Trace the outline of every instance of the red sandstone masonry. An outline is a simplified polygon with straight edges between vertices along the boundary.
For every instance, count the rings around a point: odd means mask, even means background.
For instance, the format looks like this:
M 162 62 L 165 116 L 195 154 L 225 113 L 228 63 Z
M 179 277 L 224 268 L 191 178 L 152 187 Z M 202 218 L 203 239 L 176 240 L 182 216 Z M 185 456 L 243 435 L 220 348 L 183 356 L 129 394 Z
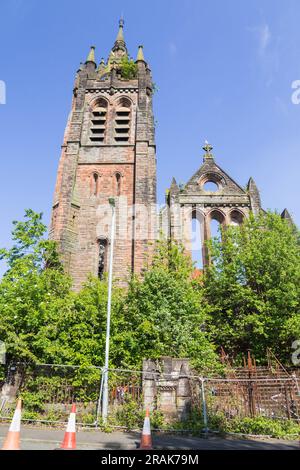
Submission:
M 151 251 L 148 242 L 149 237 L 156 233 L 156 215 L 153 206 L 156 202 L 156 165 L 152 103 L 152 81 L 149 68 L 144 61 L 138 61 L 138 77 L 131 80 L 122 80 L 117 72 L 117 61 L 104 78 L 91 62 L 85 64 L 77 73 L 75 81 L 72 108 L 65 131 L 64 144 L 58 170 L 51 220 L 50 237 L 58 241 L 61 250 L 66 271 L 73 277 L 75 289 L 79 289 L 90 273 L 97 275 L 99 258 L 99 240 L 107 240 L 106 260 L 109 254 L 109 243 L 111 223 L 111 209 L 104 207 L 110 196 L 116 197 L 116 239 L 114 255 L 114 275 L 123 283 L 127 278 L 130 271 L 140 272 Z M 95 143 L 90 140 L 92 110 L 96 107 L 101 97 L 107 103 L 106 126 L 103 142 Z M 130 106 L 130 129 L 128 142 L 115 142 L 115 128 L 116 112 L 123 97 Z M 119 57 L 125 54 L 126 45 L 116 42 L 114 48 L 115 55 Z M 147 214 L 154 215 L 141 218 L 134 210 L 144 204 Z M 93 189 L 93 173 L 98 175 L 98 190 L 95 196 Z M 117 173 L 121 175 L 120 197 L 118 196 Z M 135 236 L 145 231 L 145 239 L 135 241 Z M 121 208 L 126 205 L 126 212 Z

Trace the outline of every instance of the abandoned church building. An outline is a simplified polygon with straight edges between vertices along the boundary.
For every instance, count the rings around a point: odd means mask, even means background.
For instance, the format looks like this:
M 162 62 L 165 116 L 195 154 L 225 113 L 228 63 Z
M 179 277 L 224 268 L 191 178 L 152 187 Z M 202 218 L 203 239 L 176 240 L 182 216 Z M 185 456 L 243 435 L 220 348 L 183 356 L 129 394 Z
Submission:
M 174 178 L 166 196 L 166 205 L 161 211 L 157 211 L 155 129 L 152 103 L 153 85 L 150 68 L 144 57 L 143 48 L 139 45 L 136 61 L 129 59 L 123 32 L 123 21 L 120 20 L 118 33 L 106 63 L 103 58 L 98 66 L 95 60 L 95 47 L 91 48 L 86 61 L 77 72 L 74 85 L 72 106 L 65 132 L 54 195 L 50 232 L 50 238 L 58 241 L 66 271 L 70 273 L 74 281 L 74 287 L 78 289 L 86 279 L 89 273 L 102 277 L 107 268 L 110 246 L 111 210 L 108 199 L 114 197 L 116 209 L 116 235 L 114 249 L 113 271 L 115 277 L 125 280 L 130 272 L 141 272 L 153 248 L 150 242 L 162 235 L 183 242 L 187 250 L 192 250 L 191 233 L 194 221 L 198 223 L 200 249 L 204 265 L 208 261 L 205 252 L 205 242 L 211 235 L 211 223 L 215 221 L 220 224 L 240 224 L 251 210 L 255 215 L 261 210 L 260 194 L 251 177 L 246 188 L 240 187 L 215 161 L 210 144 L 204 144 L 203 164 L 185 185 L 178 186 Z M 289 218 L 288 211 L 284 210 L 282 217 Z

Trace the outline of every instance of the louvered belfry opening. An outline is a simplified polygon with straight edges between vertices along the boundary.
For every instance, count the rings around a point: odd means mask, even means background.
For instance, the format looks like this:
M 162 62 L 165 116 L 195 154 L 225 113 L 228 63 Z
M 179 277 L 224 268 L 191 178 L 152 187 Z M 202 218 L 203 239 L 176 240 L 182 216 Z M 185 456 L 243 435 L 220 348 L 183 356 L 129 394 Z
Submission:
M 130 125 L 131 115 L 131 105 L 130 101 L 125 98 L 122 98 L 119 103 L 116 109 L 115 116 L 115 141 L 120 142 L 128 142 L 129 140 Z
M 91 123 L 90 132 L 90 141 L 95 142 L 104 142 L 105 136 L 106 125 L 107 117 L 107 102 L 103 99 L 101 99 L 92 111 Z

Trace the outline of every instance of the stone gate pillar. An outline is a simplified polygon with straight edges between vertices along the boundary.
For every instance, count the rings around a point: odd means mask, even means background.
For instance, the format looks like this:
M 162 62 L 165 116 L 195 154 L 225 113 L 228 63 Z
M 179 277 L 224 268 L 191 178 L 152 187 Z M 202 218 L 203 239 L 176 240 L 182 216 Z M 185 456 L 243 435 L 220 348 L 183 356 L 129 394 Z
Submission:
M 148 407 L 151 411 L 156 408 L 164 414 L 166 420 L 169 421 L 187 418 L 191 408 L 191 391 L 189 374 L 190 376 L 189 359 L 179 359 L 165 356 L 156 361 L 146 359 L 143 363 L 143 386 L 144 408 Z

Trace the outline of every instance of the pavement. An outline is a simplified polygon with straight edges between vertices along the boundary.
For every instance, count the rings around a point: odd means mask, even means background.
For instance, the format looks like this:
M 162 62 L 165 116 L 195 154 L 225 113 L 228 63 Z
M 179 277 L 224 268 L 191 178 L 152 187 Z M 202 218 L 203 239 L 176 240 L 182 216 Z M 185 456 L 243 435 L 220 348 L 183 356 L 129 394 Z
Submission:
M 206 439 L 195 437 L 179 435 L 173 435 L 161 433 L 152 433 L 153 443 L 154 449 L 174 450 L 300 450 L 299 442 L 274 439 L 237 439 L 232 437 L 224 438 L 211 436 Z M 114 450 L 118 449 L 127 450 L 133 450 L 138 448 L 140 440 L 140 433 L 134 432 L 119 432 L 105 433 L 94 429 L 78 431 L 76 435 L 77 445 L 77 449 L 88 450 Z M 21 448 L 25 450 L 52 450 L 59 447 L 64 435 L 64 430 L 45 428 L 39 428 L 22 425 L 21 434 Z M 8 425 L 0 424 L 0 448 L 8 430 Z

